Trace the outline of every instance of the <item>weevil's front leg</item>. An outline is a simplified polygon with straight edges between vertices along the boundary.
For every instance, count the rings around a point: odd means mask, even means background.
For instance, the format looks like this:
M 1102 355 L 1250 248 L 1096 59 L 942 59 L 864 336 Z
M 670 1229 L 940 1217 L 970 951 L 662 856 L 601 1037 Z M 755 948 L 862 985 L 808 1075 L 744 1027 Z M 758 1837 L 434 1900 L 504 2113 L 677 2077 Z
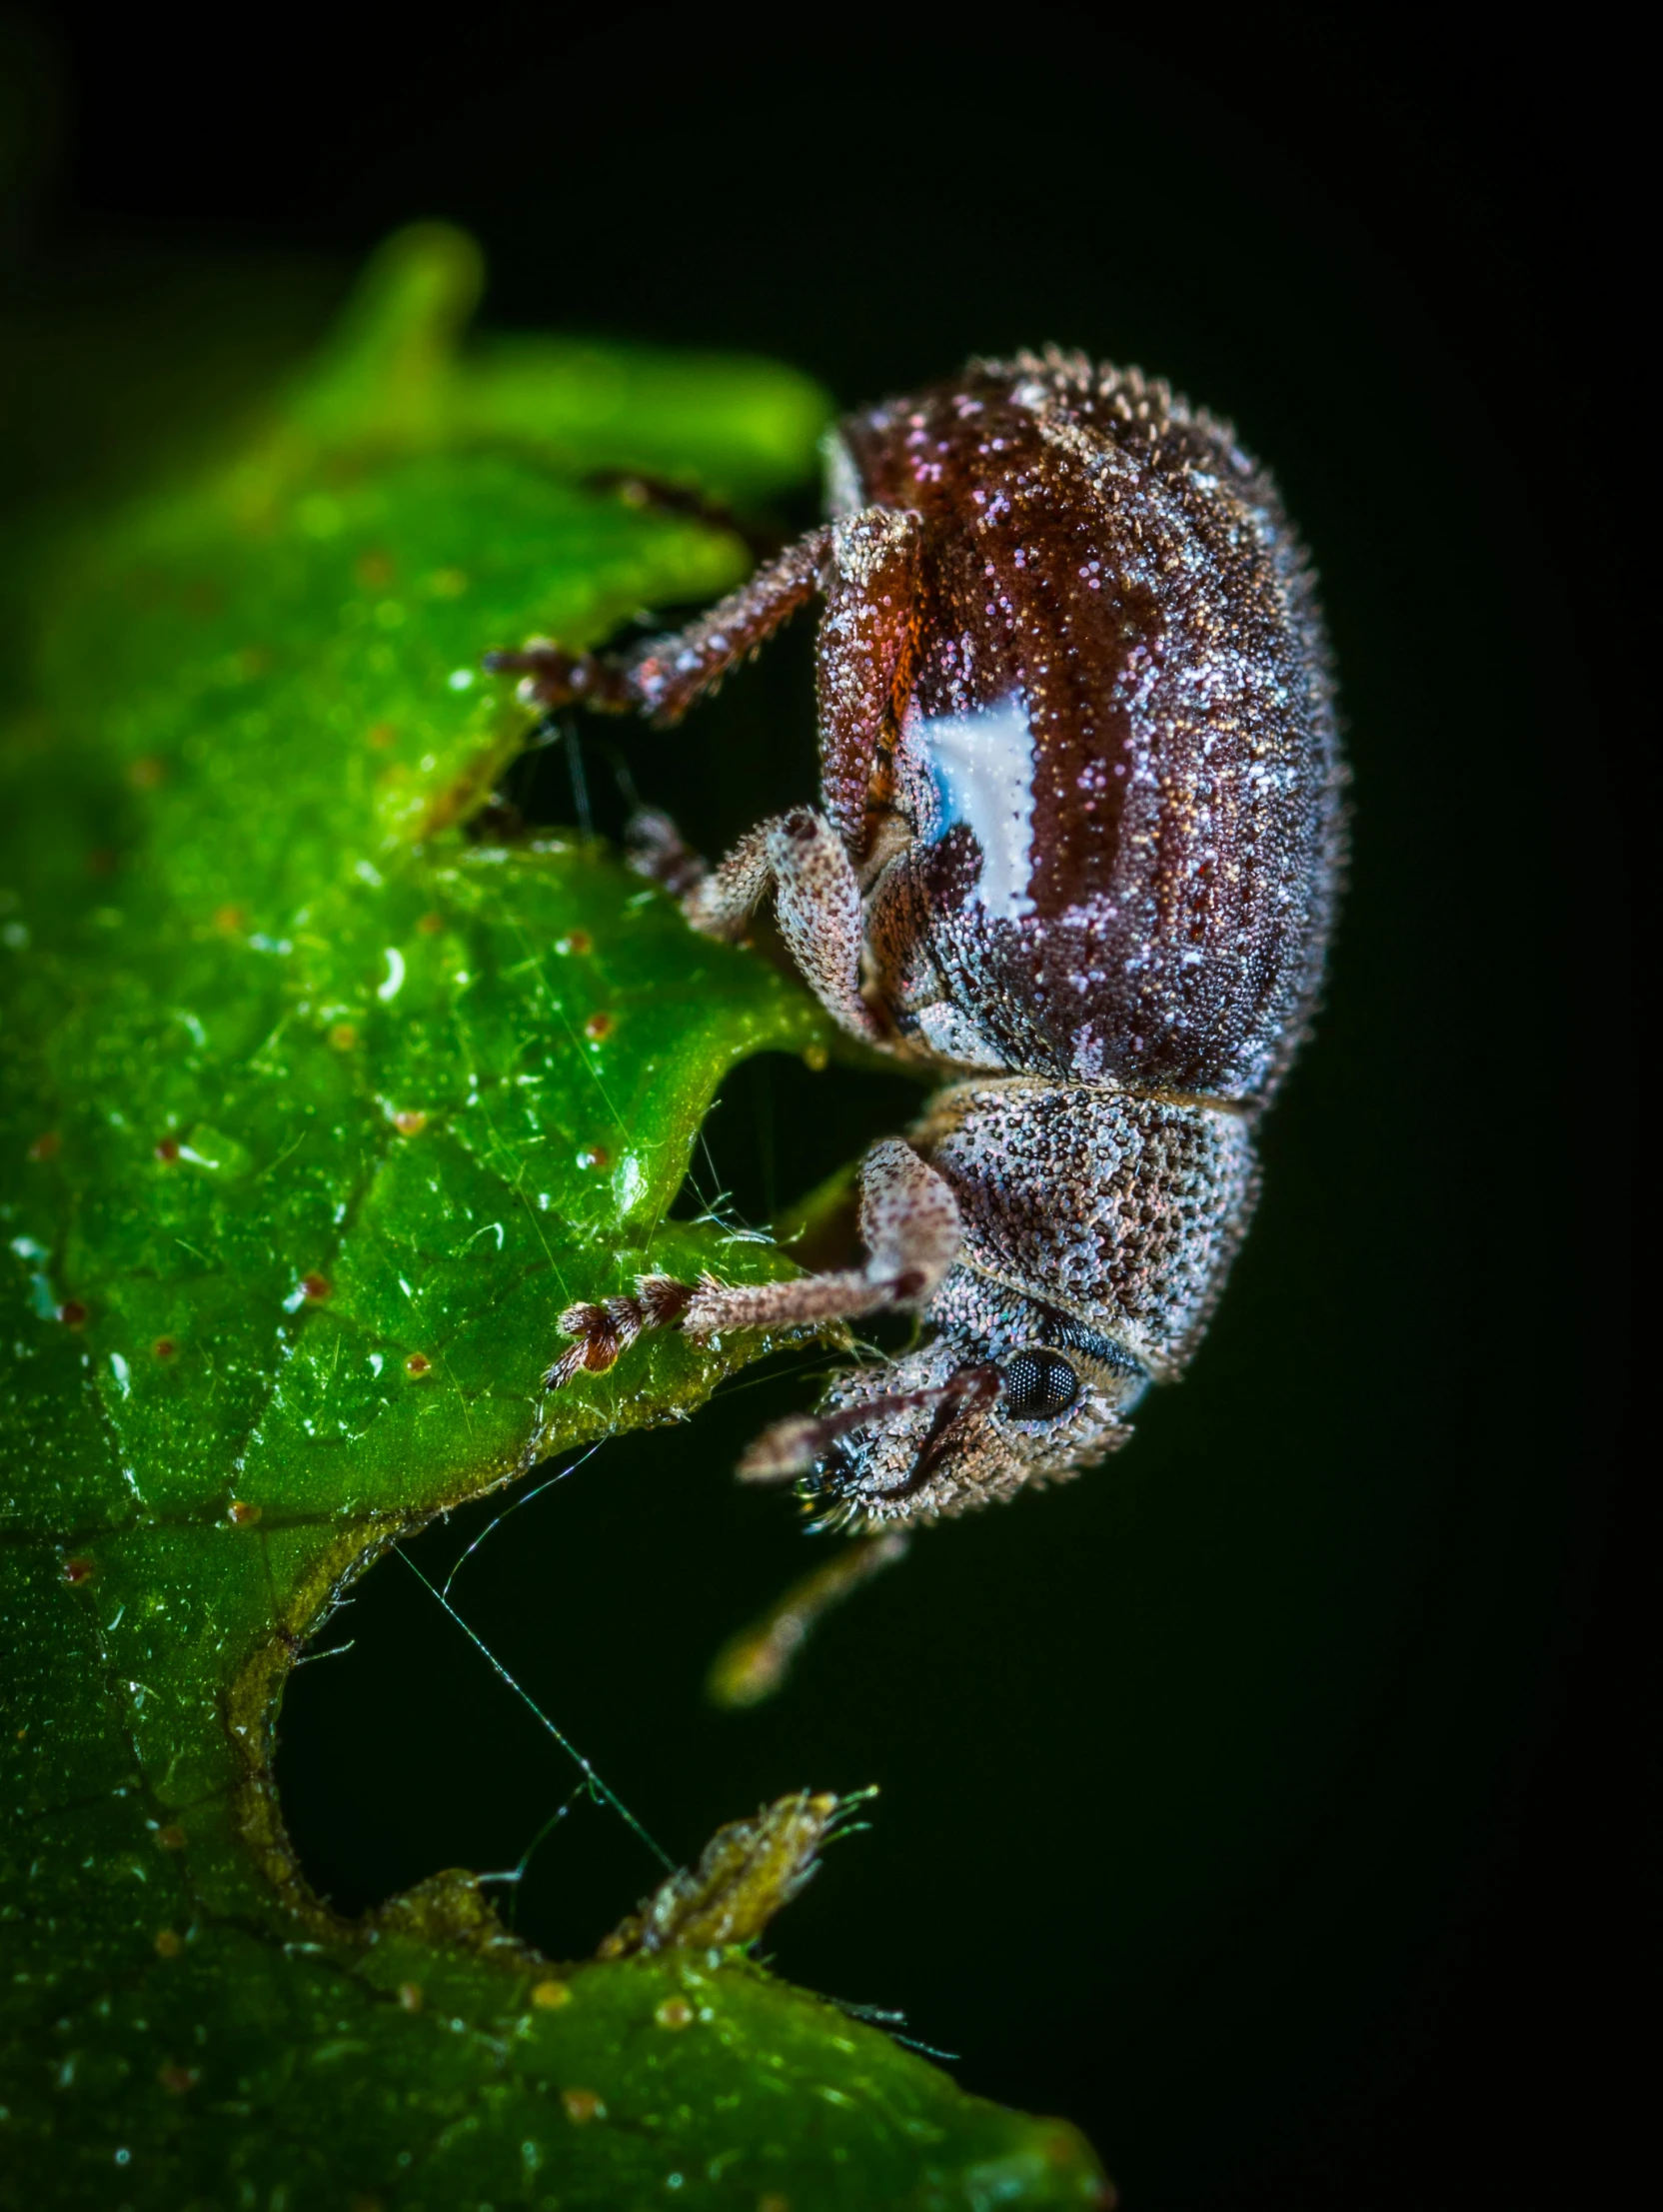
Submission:
M 852 862 L 837 835 L 818 811 L 801 808 L 750 831 L 714 871 L 700 876 L 683 899 L 683 909 L 695 930 L 727 940 L 743 939 L 756 909 L 772 889 L 779 930 L 789 955 L 818 999 L 846 1032 L 868 1044 L 881 1040 L 884 1029 L 860 993 L 860 959 L 863 936 L 861 897 Z
M 693 1285 L 661 1274 L 639 1277 L 635 1296 L 572 1305 L 560 1317 L 560 1327 L 575 1340 L 544 1376 L 546 1388 L 559 1388 L 580 1372 L 604 1372 L 646 1328 L 675 1325 L 698 1340 L 741 1328 L 799 1326 L 925 1304 L 956 1257 L 962 1233 L 958 1206 L 949 1184 L 901 1139 L 884 1139 L 870 1147 L 861 1166 L 859 1224 L 867 1255 L 860 1267 L 760 1284 L 728 1286 L 708 1275 Z
M 550 710 L 578 703 L 609 712 L 642 712 L 661 725 L 673 724 L 739 661 L 756 649 L 822 589 L 832 557 L 833 529 L 827 525 L 806 535 L 684 630 L 649 640 L 626 654 L 568 654 L 552 644 L 534 641 L 523 649 L 487 655 L 487 666 L 496 672 L 523 673 L 521 696 L 527 703 Z

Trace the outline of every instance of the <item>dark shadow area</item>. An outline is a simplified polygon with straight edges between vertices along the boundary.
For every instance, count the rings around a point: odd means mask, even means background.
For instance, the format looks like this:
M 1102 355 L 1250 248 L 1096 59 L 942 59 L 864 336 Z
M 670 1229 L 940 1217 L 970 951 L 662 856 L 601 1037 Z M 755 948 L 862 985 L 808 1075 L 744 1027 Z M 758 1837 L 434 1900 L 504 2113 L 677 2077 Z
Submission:
M 473 226 L 489 251 L 496 321 L 783 355 L 854 405 L 985 352 L 1054 339 L 1159 372 L 1226 415 L 1275 469 L 1321 568 L 1356 776 L 1352 882 L 1319 1035 L 1264 1127 L 1265 1200 L 1216 1322 L 1184 1386 L 1154 1395 L 1125 1454 L 1077 1482 L 936 1531 L 819 1632 L 783 1698 L 746 1715 L 714 1712 L 700 1691 L 713 1652 L 815 1556 L 790 1500 L 738 1489 L 729 1470 L 754 1429 L 812 1397 L 807 1360 L 741 1378 L 691 1424 L 609 1443 L 495 1533 L 457 1575 L 452 1598 L 516 1677 L 678 1860 L 723 1822 L 796 1785 L 880 1788 L 871 1832 L 843 1844 L 774 1932 L 782 1971 L 846 1998 L 899 2007 L 975 2091 L 1075 2119 L 1099 2146 L 1132 2212 L 1604 2203 L 1619 2086 L 1606 1983 L 1630 1953 L 1627 1609 L 1615 1588 L 1619 1458 L 1606 1406 L 1625 1357 L 1611 1258 L 1592 1253 L 1586 1192 L 1615 1175 L 1586 1069 L 1609 1065 L 1610 816 L 1629 764 L 1601 758 L 1579 668 L 1609 555 L 1586 517 L 1571 371 L 1605 342 L 1576 202 L 1550 155 L 1563 97 L 1480 55 L 1261 62 L 1262 79 L 1109 38 L 1027 63 L 1031 88 L 988 58 L 960 83 L 889 57 L 907 112 L 709 68 L 675 34 L 612 100 L 621 55 L 554 30 L 525 75 L 503 57 L 320 48 L 292 25 L 234 97 L 200 101 L 163 66 L 150 27 L 71 5 L 51 19 L 62 71 L 59 185 L 39 198 L 9 284 L 22 304 L 153 284 L 153 337 L 133 340 L 135 377 L 161 377 L 172 297 L 198 268 L 221 303 L 297 266 L 313 289 L 272 340 L 295 344 L 354 262 L 400 221 L 434 212 Z M 280 1782 L 293 1834 L 318 1886 L 353 1910 L 447 1864 L 513 1868 L 580 1776 L 398 1558 L 385 1559 L 330 1630 L 356 1648 L 300 1669 L 283 1710 Z M 582 759 L 598 829 L 622 827 L 617 763 L 707 851 L 814 788 L 812 629 L 807 619 L 673 737 L 586 727 Z M 758 1221 L 915 1107 L 908 1084 L 762 1062 L 729 1083 L 689 1194 Z M 606 1807 L 580 1800 L 541 1843 L 514 1895 L 520 1928 L 559 1954 L 585 1952 L 656 1878 L 652 1857 Z M 531 821 L 573 818 L 570 760 L 553 745 L 513 775 L 507 797 Z M 507 1502 L 497 1497 L 420 1536 L 410 1555 L 437 1582 Z

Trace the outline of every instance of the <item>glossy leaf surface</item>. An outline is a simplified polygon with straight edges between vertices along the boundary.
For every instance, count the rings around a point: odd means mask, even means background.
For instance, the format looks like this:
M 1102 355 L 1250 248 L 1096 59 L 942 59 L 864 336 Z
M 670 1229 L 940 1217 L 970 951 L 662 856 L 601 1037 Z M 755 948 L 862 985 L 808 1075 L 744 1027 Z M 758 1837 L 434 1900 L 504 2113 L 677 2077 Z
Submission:
M 644 1267 L 746 1276 L 787 1264 L 770 1248 L 668 1218 L 700 1120 L 727 1069 L 761 1049 L 823 1055 L 828 1026 L 812 1002 L 754 957 L 695 939 L 669 903 L 573 836 L 496 843 L 475 818 L 527 725 L 480 655 L 535 631 L 586 644 L 641 606 L 711 595 L 745 572 L 734 537 L 584 487 L 597 467 L 650 467 L 740 498 L 765 494 L 809 467 L 824 403 L 800 378 L 756 363 L 687 363 L 528 340 L 457 352 L 478 276 L 466 241 L 426 230 L 384 251 L 325 356 L 233 465 L 132 509 L 33 582 L 40 655 L 7 742 L 0 927 L 5 976 L 3 1596 L 10 1671 L 4 1889 L 7 2037 L 0 2185 L 16 2203 L 267 2206 L 1041 2205 L 1095 2202 L 1100 2176 L 1074 2133 L 968 2099 L 935 2067 L 738 1957 L 700 1952 L 555 1968 L 508 1937 L 468 1876 L 440 1876 L 362 1925 L 336 1921 L 310 1896 L 288 1850 L 267 1767 L 282 1679 L 337 1588 L 405 1530 L 589 1434 L 680 1415 L 760 1339 L 701 1356 L 670 1335 L 553 1401 L 538 1390 L 563 1302 L 620 1288 Z

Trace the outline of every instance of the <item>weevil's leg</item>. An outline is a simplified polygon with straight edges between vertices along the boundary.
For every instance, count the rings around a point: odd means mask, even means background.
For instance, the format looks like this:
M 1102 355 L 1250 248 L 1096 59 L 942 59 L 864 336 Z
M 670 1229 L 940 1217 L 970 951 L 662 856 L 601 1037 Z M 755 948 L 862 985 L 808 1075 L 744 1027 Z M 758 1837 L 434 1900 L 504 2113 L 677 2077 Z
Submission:
M 817 645 L 823 803 L 843 844 L 859 861 L 867 858 L 872 815 L 888 801 L 886 768 L 910 680 L 922 528 L 917 516 L 874 507 L 847 517 L 834 526 L 832 573 Z
M 636 1296 L 570 1306 L 560 1317 L 560 1327 L 575 1340 L 547 1372 L 544 1386 L 557 1389 L 581 1371 L 604 1372 L 646 1328 L 676 1324 L 696 1340 L 747 1327 L 789 1327 L 853 1317 L 887 1308 L 916 1308 L 925 1304 L 956 1256 L 961 1238 L 960 1212 L 951 1187 L 902 1140 L 890 1137 L 871 1146 L 861 1165 L 859 1223 L 867 1257 L 860 1267 L 753 1285 L 728 1286 L 707 1275 L 693 1285 L 660 1274 L 639 1277 Z
M 902 1558 L 909 1546 L 909 1536 L 897 1529 L 871 1537 L 857 1537 L 840 1544 L 835 1554 L 817 1570 L 791 1586 L 769 1611 L 731 1639 L 718 1655 L 707 1678 L 706 1695 L 718 1706 L 737 1708 L 758 1703 L 778 1693 L 797 1654 L 819 1620 L 881 1570 Z
M 520 650 L 488 654 L 487 666 L 497 672 L 522 672 L 521 695 L 528 704 L 551 708 L 580 703 L 609 712 L 641 711 L 660 725 L 670 725 L 821 590 L 832 553 L 832 529 L 827 525 L 806 535 L 686 629 L 649 640 L 625 654 L 570 654 L 539 640 Z
M 877 1042 L 885 1032 L 860 992 L 860 958 L 863 934 L 860 890 L 845 847 L 823 815 L 801 808 L 749 832 L 714 871 L 698 880 L 682 902 L 691 925 L 705 934 L 732 940 L 743 938 L 758 905 L 772 888 L 782 940 L 805 981 L 841 1027 L 863 1042 Z

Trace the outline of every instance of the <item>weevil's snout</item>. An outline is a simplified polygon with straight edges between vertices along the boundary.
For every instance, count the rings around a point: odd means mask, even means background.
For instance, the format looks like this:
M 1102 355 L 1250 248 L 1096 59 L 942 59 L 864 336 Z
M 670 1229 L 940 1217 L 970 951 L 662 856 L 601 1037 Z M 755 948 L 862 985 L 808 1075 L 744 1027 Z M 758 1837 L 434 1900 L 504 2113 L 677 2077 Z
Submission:
M 818 1414 L 782 1422 L 759 1438 L 738 1470 L 744 1478 L 763 1481 L 798 1475 L 800 1494 L 817 1510 L 817 1527 L 866 1527 L 903 1518 L 932 1518 L 1009 1496 L 1029 1481 L 1055 1479 L 1103 1456 L 1130 1433 L 1123 1415 L 1143 1381 L 1094 1361 L 1040 1344 L 1003 1344 L 942 1338 L 891 1364 L 855 1370 L 835 1378 Z

